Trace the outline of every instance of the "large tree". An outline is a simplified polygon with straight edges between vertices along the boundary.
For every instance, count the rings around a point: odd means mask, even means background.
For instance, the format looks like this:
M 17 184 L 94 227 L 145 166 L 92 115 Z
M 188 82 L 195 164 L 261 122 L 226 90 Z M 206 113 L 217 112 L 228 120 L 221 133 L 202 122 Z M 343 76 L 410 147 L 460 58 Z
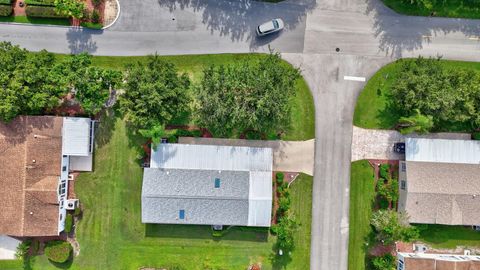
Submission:
M 139 129 L 150 129 L 163 126 L 171 121 L 176 116 L 189 110 L 190 98 L 189 92 L 190 82 L 187 74 L 178 75 L 178 71 L 174 65 L 161 59 L 158 55 L 153 56 L 149 56 L 146 63 L 138 62 L 136 64 L 127 66 L 126 76 L 125 93 L 120 96 L 120 103 L 123 111 L 128 122 Z
M 439 130 L 445 129 L 445 125 L 454 126 L 462 125 L 474 128 L 480 126 L 480 73 L 473 70 L 458 68 L 454 69 L 446 67 L 440 63 L 439 59 L 426 59 L 421 57 L 413 61 L 403 61 L 401 68 L 400 75 L 393 84 L 392 91 L 392 104 L 394 109 L 399 112 L 402 117 L 406 117 L 417 116 L 416 119 L 403 119 L 406 120 L 414 120 L 415 127 L 420 123 L 425 126 L 430 126 L 428 117 L 432 117 L 434 129 Z
M 299 71 L 282 62 L 279 54 L 271 53 L 270 55 L 254 60 L 247 60 L 223 66 L 211 66 L 204 70 L 203 78 L 200 85 L 196 91 L 197 95 L 196 113 L 198 124 L 204 126 L 217 135 L 228 136 L 234 131 L 241 132 L 248 130 L 253 130 L 266 133 L 280 130 L 289 126 L 291 115 L 291 99 L 296 93 L 295 83 L 299 76 Z
M 2 41 L 0 44 L 0 74 L 0 119 L 7 122 L 11 120 L 19 114 L 36 114 L 40 113 L 45 109 L 52 108 L 58 105 L 62 96 L 66 94 L 68 88 L 64 81 L 58 80 L 51 67 L 55 65 L 55 59 L 54 55 L 45 51 L 41 51 L 40 53 L 32 54 L 25 50 Z

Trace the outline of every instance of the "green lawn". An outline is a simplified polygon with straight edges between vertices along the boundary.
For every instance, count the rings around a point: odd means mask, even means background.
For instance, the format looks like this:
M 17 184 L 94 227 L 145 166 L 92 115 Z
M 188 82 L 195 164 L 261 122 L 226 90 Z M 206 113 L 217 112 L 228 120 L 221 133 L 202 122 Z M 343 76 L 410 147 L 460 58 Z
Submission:
M 35 18 L 24 16 L 15 16 L 1 17 L 0 15 L 0 22 L 9 22 L 20 23 L 35 24 L 39 24 L 58 25 L 69 26 L 70 24 L 70 20 L 68 19 L 64 19 L 44 18 Z
M 292 100 L 292 114 L 291 127 L 286 130 L 282 138 L 286 140 L 306 140 L 315 138 L 314 119 L 315 110 L 314 107 L 313 98 L 305 81 L 302 78 L 297 81 L 297 94 Z M 238 61 L 253 59 L 266 56 L 264 54 L 218 54 L 214 55 L 192 55 L 170 56 L 160 56 L 164 59 L 175 64 L 179 71 L 187 73 L 193 82 L 197 82 L 201 79 L 203 67 L 214 64 L 216 65 L 227 64 Z M 127 64 L 146 60 L 146 56 L 130 57 L 118 57 L 94 56 L 92 61 L 93 65 L 101 67 L 123 70 Z M 191 117 L 188 115 L 173 120 L 174 124 L 193 124 Z M 66 55 L 56 55 L 60 59 Z M 289 65 L 286 61 L 285 64 Z
M 362 160 L 351 163 L 350 199 L 349 244 L 348 261 L 348 270 L 364 270 L 366 263 L 366 243 L 368 242 L 368 238 L 372 231 L 370 224 L 370 219 L 372 212 L 372 208 L 375 196 L 374 175 L 373 169 L 366 160 Z
M 398 113 L 387 109 L 391 87 L 399 74 L 400 66 L 400 61 L 411 61 L 414 59 L 401 59 L 382 67 L 368 82 L 359 96 L 356 104 L 353 122 L 355 126 L 373 129 L 393 129 L 399 118 L 400 117 Z M 467 62 L 442 60 L 441 63 L 446 69 L 462 68 L 466 68 L 478 70 L 480 73 L 480 63 L 476 62 Z M 460 129 L 463 127 L 451 127 L 451 129 Z
M 480 232 L 475 231 L 472 229 L 467 227 L 459 226 L 433 225 L 428 225 L 428 229 L 424 231 L 421 231 L 420 238 L 419 240 L 430 244 L 436 248 L 445 248 L 452 249 L 458 246 L 463 246 L 480 248 Z
M 301 225 L 295 236 L 296 246 L 290 258 L 273 256 L 273 247 L 276 240 L 266 229 L 234 228 L 220 239 L 213 238 L 209 226 L 148 225 L 142 224 L 140 219 L 142 172 L 138 162 L 140 139 L 130 133 L 121 117 L 112 110 L 102 117 L 97 133 L 93 173 L 82 173 L 76 182 L 75 190 L 85 209 L 83 218 L 77 227 L 77 238 L 81 246 L 80 255 L 74 259 L 72 264 L 61 268 L 78 269 L 137 269 L 142 266 L 155 267 L 168 267 L 179 266 L 183 269 L 245 269 L 251 262 L 262 262 L 263 269 L 309 269 L 312 180 L 312 176 L 302 175 L 291 185 L 292 211 Z M 298 94 L 293 101 L 292 119 L 295 121 L 285 135 L 287 139 L 298 140 L 314 138 L 314 110 L 312 97 L 304 80 L 298 80 Z M 258 54 L 222 55 L 176 56 L 164 57 L 176 64 L 180 71 L 187 72 L 194 81 L 198 81 L 203 67 L 209 64 L 229 63 L 247 58 L 264 57 Z M 146 57 L 93 57 L 93 63 L 99 66 L 123 69 L 126 64 L 135 60 L 143 61 Z M 31 269 L 58 269 L 43 256 L 32 258 Z M 22 264 L 18 261 L 0 261 L 0 269 L 21 269 Z M 182 120 L 189 122 L 188 117 Z
M 426 4 L 421 6 L 409 3 L 411 1 L 393 0 L 382 0 L 385 4 L 387 6 L 399 13 L 408 15 L 425 16 L 431 16 L 432 12 L 434 12 L 435 16 L 442 17 L 465 18 L 480 19 L 480 4 L 474 0 L 446 0 L 442 1 L 432 0 L 427 0 L 421 1 Z
M 265 269 L 280 269 L 283 264 L 287 262 L 287 269 L 307 269 L 309 264 L 312 177 L 303 175 L 291 185 L 292 202 L 292 210 L 302 225 L 295 238 L 297 247 L 293 253 L 291 263 L 277 258 L 273 262 L 270 258 L 275 238 L 265 229 L 233 228 L 220 240 L 213 239 L 209 226 L 147 225 L 140 222 L 142 170 L 138 165 L 136 148 L 131 145 L 127 129 L 123 120 L 113 115 L 108 115 L 102 119 L 101 127 L 98 131 L 97 143 L 101 145 L 95 152 L 95 172 L 81 174 L 76 183 L 75 190 L 85 208 L 83 218 L 78 225 L 78 240 L 81 245 L 81 255 L 74 259 L 71 269 L 137 269 L 142 266 L 157 267 L 181 266 L 185 269 L 244 269 L 252 262 L 261 261 Z M 33 269 L 52 269 L 56 268 L 43 256 L 34 259 Z M 274 268 L 271 263 L 276 263 Z

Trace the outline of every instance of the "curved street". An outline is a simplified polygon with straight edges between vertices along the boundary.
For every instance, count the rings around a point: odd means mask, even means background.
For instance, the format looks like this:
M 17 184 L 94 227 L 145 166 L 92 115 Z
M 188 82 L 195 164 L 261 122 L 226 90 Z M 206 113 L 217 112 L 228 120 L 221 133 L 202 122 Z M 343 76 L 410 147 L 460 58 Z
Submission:
M 9 41 L 31 50 L 45 49 L 60 53 L 75 53 L 86 51 L 96 55 L 110 55 L 181 54 L 264 52 L 270 47 L 281 52 L 285 59 L 300 68 L 313 94 L 316 110 L 316 133 L 311 250 L 311 269 L 330 270 L 347 270 L 348 250 L 348 235 L 349 191 L 353 112 L 356 99 L 366 82 L 345 80 L 344 76 L 364 77 L 368 80 L 380 67 L 401 57 L 430 56 L 441 56 L 446 59 L 480 61 L 480 21 L 471 20 L 401 16 L 388 9 L 378 0 L 290 0 L 276 4 L 239 0 L 120 0 L 122 12 L 117 23 L 107 30 L 99 31 L 78 28 L 0 24 L 0 40 Z M 274 17 L 280 17 L 285 20 L 286 29 L 278 35 L 259 39 L 255 37 L 255 25 Z

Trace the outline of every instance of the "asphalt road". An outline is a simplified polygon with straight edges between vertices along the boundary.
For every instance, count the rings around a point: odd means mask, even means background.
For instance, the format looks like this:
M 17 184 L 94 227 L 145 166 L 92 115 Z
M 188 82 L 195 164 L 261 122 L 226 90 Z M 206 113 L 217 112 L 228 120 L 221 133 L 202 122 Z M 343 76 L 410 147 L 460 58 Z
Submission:
M 480 22 L 471 20 L 401 16 L 386 8 L 377 0 L 290 0 L 277 4 L 272 4 L 242 0 L 121 0 L 122 14 L 114 27 L 104 31 L 97 31 L 58 27 L 11 25 L 0 24 L 0 40 L 7 40 L 32 50 L 46 49 L 50 51 L 62 53 L 75 53 L 86 51 L 98 55 L 143 55 L 156 52 L 160 54 L 185 54 L 261 52 L 267 51 L 269 46 L 282 53 L 284 58 L 301 68 L 314 97 L 316 112 L 316 137 L 312 224 L 311 270 L 347 270 L 350 163 L 351 151 L 353 110 L 356 98 L 366 82 L 344 81 L 343 76 L 371 77 L 382 65 L 401 57 L 430 56 L 441 56 L 446 59 L 480 61 Z M 260 39 L 254 36 L 255 25 L 274 17 L 285 19 L 286 29 L 280 34 Z

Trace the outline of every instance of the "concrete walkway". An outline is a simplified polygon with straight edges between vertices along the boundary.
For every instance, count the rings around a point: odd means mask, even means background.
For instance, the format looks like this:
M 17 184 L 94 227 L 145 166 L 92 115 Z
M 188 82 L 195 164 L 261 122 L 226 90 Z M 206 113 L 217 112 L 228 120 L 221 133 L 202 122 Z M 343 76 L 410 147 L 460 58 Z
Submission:
M 14 238 L 4 235 L 0 235 L 0 260 L 9 260 L 16 259 L 15 255 L 17 246 L 22 242 Z
M 355 161 L 365 159 L 376 159 L 395 160 L 404 159 L 404 155 L 398 154 L 393 151 L 393 144 L 397 142 L 404 142 L 406 137 L 414 137 L 440 139 L 463 140 L 470 140 L 471 136 L 469 133 L 432 133 L 424 135 L 412 134 L 405 136 L 394 130 L 387 130 L 365 129 L 353 126 L 352 151 L 352 161 Z
M 243 146 L 256 147 L 273 148 L 273 171 L 294 172 L 301 172 L 313 176 L 314 162 L 314 153 L 315 141 L 314 139 L 305 141 L 284 141 L 278 140 L 272 141 L 232 139 L 200 138 L 188 137 L 180 137 L 179 143 L 186 144 L 222 145 L 235 146 Z

